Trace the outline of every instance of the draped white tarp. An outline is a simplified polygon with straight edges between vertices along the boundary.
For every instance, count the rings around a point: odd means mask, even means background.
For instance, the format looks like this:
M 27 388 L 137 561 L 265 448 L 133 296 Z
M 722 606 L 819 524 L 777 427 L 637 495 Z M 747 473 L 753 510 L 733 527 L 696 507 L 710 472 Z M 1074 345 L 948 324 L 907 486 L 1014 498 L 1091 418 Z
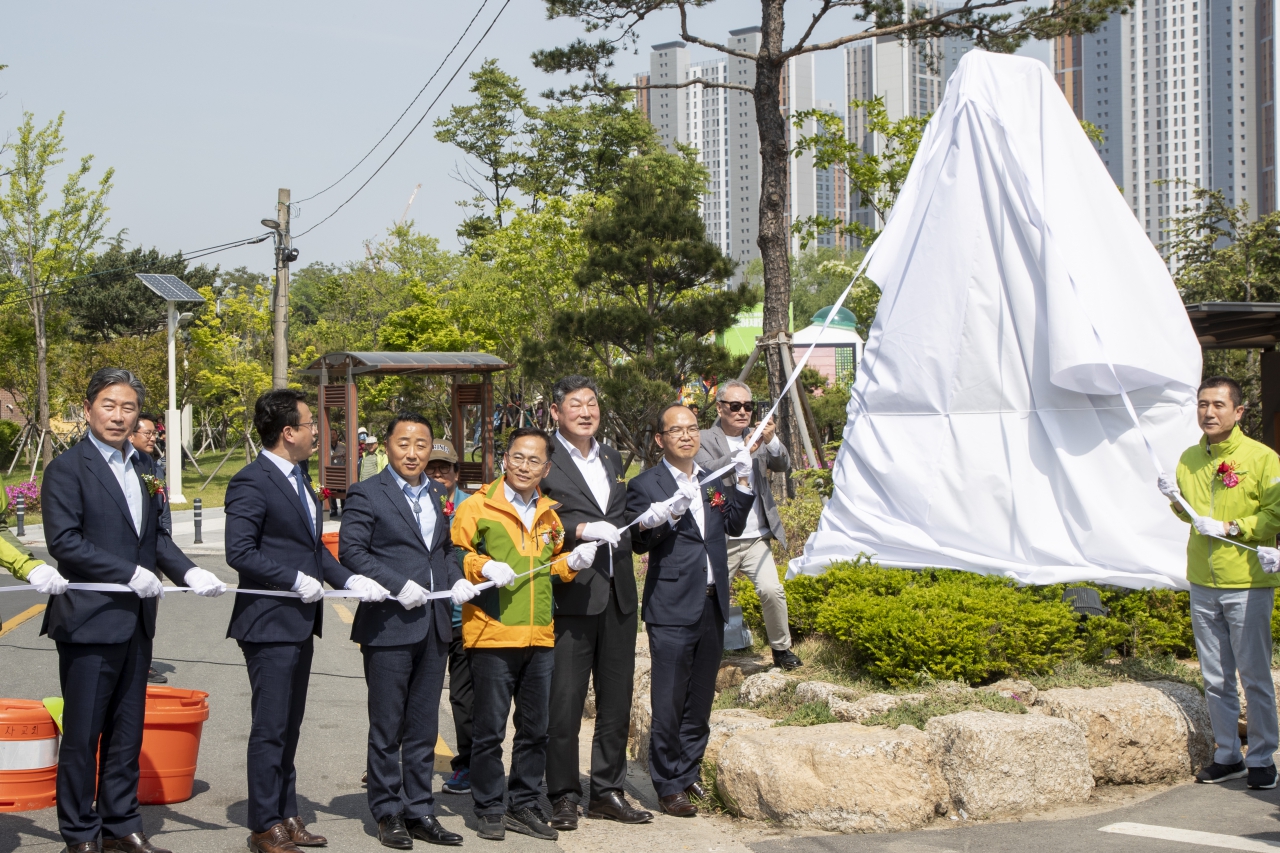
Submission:
M 1194 417 L 1194 390 L 1202 371 L 1199 346 L 1169 273 L 1124 201 L 1044 64 L 1030 59 L 971 50 L 952 76 L 883 233 L 872 247 L 865 272 L 883 291 L 850 402 L 844 442 L 834 468 L 834 495 L 791 573 L 821 573 L 829 562 L 866 552 L 885 566 L 950 567 L 1040 584 L 1089 580 L 1131 587 L 1185 587 L 1186 525 L 1176 520 L 1155 485 L 1157 473 L 1142 440 L 1145 433 L 1166 472 L 1199 436 Z M 1141 422 L 1141 433 L 1126 412 L 1117 381 L 1127 390 Z

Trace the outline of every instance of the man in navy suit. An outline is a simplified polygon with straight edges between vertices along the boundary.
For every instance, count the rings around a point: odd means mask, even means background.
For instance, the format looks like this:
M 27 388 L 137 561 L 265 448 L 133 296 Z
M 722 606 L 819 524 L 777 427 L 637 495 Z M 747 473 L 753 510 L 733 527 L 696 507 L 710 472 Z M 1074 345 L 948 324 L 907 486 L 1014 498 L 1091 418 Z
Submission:
M 57 802 L 60 830 L 70 852 L 81 853 L 115 850 L 131 853 L 168 853 L 152 845 L 144 834 L 137 799 L 147 671 L 150 665 L 156 617 L 156 598 L 164 594 L 157 570 L 203 595 L 219 595 L 227 589 L 213 574 L 197 567 L 176 547 L 160 522 L 163 498 L 143 475 L 139 454 L 128 441 L 146 396 L 142 383 L 126 369 L 102 368 L 91 377 L 83 406 L 89 429 L 87 438 L 50 462 L 43 479 L 44 524 L 49 553 L 70 583 L 108 583 L 126 585 L 132 592 L 69 591 L 50 598 L 42 630 L 57 643 L 64 712 L 57 782 Z
M 754 501 L 751 485 L 751 458 L 745 451 L 734 458 L 737 487 L 724 492 L 719 477 L 706 487 L 699 484 L 709 473 L 693 463 L 701 441 L 694 412 L 682 405 L 670 405 L 660 412 L 655 440 L 664 452 L 662 461 L 633 478 L 628 484 L 627 517 L 639 520 L 638 531 L 632 534 L 633 550 L 650 555 L 641 611 L 650 642 L 652 720 L 649 759 L 651 777 L 663 811 L 674 816 L 693 816 L 698 812 L 690 797 L 706 797 L 699 780 L 701 762 L 709 735 L 709 719 L 723 646 L 724 627 L 729 609 L 729 583 L 726 535 L 741 535 Z
M 369 804 L 382 845 L 395 849 L 412 849 L 414 838 L 441 845 L 461 845 L 463 837 L 444 828 L 436 818 L 431 783 L 438 730 L 438 713 L 452 631 L 451 610 L 479 593 L 463 576 L 443 510 L 446 494 L 442 486 L 426 477 L 424 471 L 432 450 L 433 436 L 429 422 L 419 414 L 402 411 L 389 422 L 386 434 L 387 467 L 373 477 L 351 486 L 344 505 L 339 551 L 344 566 L 395 594 L 395 600 L 360 604 L 350 638 L 361 645 L 368 691 L 369 728 L 367 770 Z M 428 598 L 448 590 L 449 596 Z
M 229 483 L 225 503 L 226 563 L 239 572 L 239 589 L 290 591 L 298 596 L 237 595 L 226 636 L 236 639 L 244 653 L 252 692 L 252 719 L 247 750 L 249 849 L 255 853 L 298 853 L 298 846 L 324 846 L 327 840 L 308 831 L 297 808 L 295 756 L 305 708 L 313 651 L 313 637 L 321 635 L 323 580 L 335 588 L 350 588 L 367 601 L 385 597 L 386 591 L 344 569 L 321 543 L 322 519 L 319 503 L 301 466 L 314 452 L 318 427 L 302 392 L 280 388 L 260 395 L 255 405 L 254 424 L 264 450 L 255 461 L 238 472 Z

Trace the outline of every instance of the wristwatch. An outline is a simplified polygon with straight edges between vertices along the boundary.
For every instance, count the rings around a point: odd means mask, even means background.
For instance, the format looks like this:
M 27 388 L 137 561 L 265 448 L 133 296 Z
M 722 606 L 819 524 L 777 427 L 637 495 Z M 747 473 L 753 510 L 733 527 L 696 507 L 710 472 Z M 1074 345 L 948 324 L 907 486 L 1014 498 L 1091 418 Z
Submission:
M 1229 536 L 1237 536 L 1241 533 L 1237 523 L 1233 520 L 1228 522 L 1227 532 Z

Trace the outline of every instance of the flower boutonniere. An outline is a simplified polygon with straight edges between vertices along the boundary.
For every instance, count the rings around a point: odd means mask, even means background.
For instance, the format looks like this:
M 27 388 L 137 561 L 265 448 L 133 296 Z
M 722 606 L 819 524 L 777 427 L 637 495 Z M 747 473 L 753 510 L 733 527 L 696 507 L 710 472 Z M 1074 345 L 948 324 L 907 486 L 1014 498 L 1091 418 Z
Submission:
M 551 544 L 557 548 L 562 547 L 565 536 L 565 532 L 563 526 L 555 521 L 543 534 L 543 538 L 544 544 Z
M 1240 482 L 1238 469 L 1236 463 L 1231 461 L 1223 461 L 1218 467 L 1216 473 L 1216 478 L 1220 480 L 1226 489 L 1235 488 Z
M 723 493 L 709 486 L 706 493 L 709 502 L 712 507 L 720 509 L 721 512 L 724 512 L 727 501 Z
M 450 500 L 446 496 L 442 494 L 439 499 L 442 513 L 444 517 L 450 519 L 453 517 L 455 509 L 455 505 L 454 501 Z
M 625 484 L 626 481 L 623 475 L 618 475 L 615 479 L 615 484 Z
M 331 497 L 331 491 L 327 488 L 321 487 L 318 493 L 319 497 L 321 501 L 328 501 Z
M 151 474 L 141 474 L 140 478 L 146 487 L 150 497 L 154 497 L 158 494 L 163 497 L 165 493 L 165 482 Z

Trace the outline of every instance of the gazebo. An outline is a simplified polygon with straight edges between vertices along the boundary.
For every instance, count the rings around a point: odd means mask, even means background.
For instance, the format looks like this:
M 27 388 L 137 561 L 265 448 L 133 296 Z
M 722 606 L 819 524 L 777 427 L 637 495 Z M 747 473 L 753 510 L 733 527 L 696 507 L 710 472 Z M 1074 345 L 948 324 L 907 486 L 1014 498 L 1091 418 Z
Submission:
M 355 376 L 447 376 L 451 378 L 451 436 L 460 459 L 460 485 L 471 488 L 490 482 L 494 476 L 493 393 L 493 374 L 513 367 L 496 356 L 481 353 L 421 352 L 332 352 L 319 358 L 300 373 L 319 377 L 320 457 L 320 484 L 331 492 L 331 498 L 343 499 L 350 485 L 357 481 L 356 424 L 358 410 Z M 344 463 L 333 464 L 333 410 L 339 410 L 343 430 L 342 437 L 348 449 Z M 469 461 L 465 455 L 468 421 L 473 425 L 478 421 L 481 425 L 479 446 L 482 450 L 480 462 Z
M 1280 303 L 1206 302 L 1186 305 L 1186 309 L 1196 335 L 1202 349 L 1262 349 L 1260 401 L 1264 443 L 1276 449 L 1280 433 L 1276 423 L 1280 417 L 1280 353 L 1275 349 L 1280 337 Z

